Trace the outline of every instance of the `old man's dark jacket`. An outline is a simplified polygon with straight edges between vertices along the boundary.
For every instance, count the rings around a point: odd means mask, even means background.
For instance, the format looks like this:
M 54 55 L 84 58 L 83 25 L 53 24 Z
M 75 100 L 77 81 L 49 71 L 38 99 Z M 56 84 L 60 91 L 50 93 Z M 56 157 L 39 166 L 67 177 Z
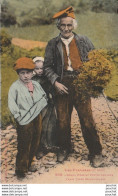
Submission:
M 63 79 L 64 60 L 63 52 L 62 43 L 60 35 L 47 42 L 49 43 L 48 44 L 46 48 L 45 54 L 44 69 L 45 75 L 46 75 L 48 79 L 52 84 L 53 85 L 58 78 L 61 82 L 62 77 Z M 78 35 L 74 33 L 74 37 L 76 42 L 76 44 L 80 53 L 80 57 L 82 62 L 88 61 L 88 52 L 94 49 L 94 47 L 90 40 L 85 36 L 79 35 Z

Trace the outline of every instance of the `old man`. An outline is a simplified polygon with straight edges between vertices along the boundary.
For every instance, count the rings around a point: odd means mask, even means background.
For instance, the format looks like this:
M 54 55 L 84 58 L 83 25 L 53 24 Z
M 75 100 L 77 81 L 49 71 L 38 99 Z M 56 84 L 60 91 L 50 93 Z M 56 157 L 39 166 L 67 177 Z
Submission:
M 53 19 L 57 19 L 57 27 L 61 33 L 58 36 L 49 41 L 46 48 L 44 65 L 45 73 L 48 79 L 51 83 L 55 90 L 55 103 L 57 112 L 58 124 L 58 139 L 59 151 L 57 155 L 57 160 L 62 163 L 68 156 L 71 149 L 71 115 L 74 106 L 77 111 L 81 126 L 82 133 L 86 144 L 89 151 L 88 157 L 92 166 L 97 167 L 101 166 L 103 158 L 102 155 L 102 149 L 93 118 L 92 114 L 91 105 L 91 101 L 89 97 L 84 101 L 82 101 L 81 96 L 78 95 L 75 90 L 72 86 L 73 81 L 77 74 L 79 74 L 79 70 L 83 63 L 88 60 L 88 52 L 94 49 L 94 47 L 90 40 L 86 36 L 76 35 L 73 31 L 77 24 L 74 13 L 73 9 L 71 6 L 57 13 L 53 17 Z

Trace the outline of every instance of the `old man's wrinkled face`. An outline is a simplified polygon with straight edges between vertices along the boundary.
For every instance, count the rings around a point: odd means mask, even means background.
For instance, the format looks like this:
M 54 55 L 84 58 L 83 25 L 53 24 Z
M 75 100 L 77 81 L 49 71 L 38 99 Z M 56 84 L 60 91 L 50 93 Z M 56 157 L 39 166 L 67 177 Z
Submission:
M 73 19 L 70 17 L 63 17 L 65 18 L 61 18 L 60 21 L 59 29 L 62 36 L 63 37 L 67 39 L 71 37 L 73 35 L 72 31 L 74 28 L 73 23 Z

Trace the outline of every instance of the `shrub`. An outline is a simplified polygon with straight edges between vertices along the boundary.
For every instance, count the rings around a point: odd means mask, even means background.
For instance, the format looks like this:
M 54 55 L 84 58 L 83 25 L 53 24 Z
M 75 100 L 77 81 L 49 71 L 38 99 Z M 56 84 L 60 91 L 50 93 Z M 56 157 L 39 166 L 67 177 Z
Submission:
M 13 14 L 14 12 L 13 13 L 13 8 L 12 8 L 10 3 L 9 5 L 9 3 L 5 1 L 5 3 L 4 1 L 2 5 L 1 6 L 1 23 L 5 26 L 15 25 L 17 23 L 16 18 L 17 17 Z
M 11 36 L 8 35 L 4 29 L 2 29 L 1 34 L 1 42 L 2 48 L 5 47 L 9 47 L 11 44 L 11 38 L 12 40 Z

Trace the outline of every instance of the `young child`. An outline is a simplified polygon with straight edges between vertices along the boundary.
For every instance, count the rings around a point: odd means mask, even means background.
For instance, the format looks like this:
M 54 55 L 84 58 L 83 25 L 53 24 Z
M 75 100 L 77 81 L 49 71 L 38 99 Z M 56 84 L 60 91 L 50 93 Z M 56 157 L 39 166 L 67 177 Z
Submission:
M 34 81 L 31 80 L 35 66 L 31 58 L 23 57 L 17 60 L 15 64 L 14 69 L 17 73 L 19 77 L 19 79 L 12 84 L 9 90 L 8 97 L 8 106 L 15 119 L 17 123 L 17 129 L 18 151 L 16 159 L 16 175 L 19 177 L 25 177 L 25 176 L 28 171 L 36 171 L 36 169 L 34 165 L 33 164 L 33 159 L 34 159 L 38 149 L 40 141 L 41 131 L 42 127 L 41 122 L 42 124 L 41 114 L 40 114 L 43 109 L 47 104 L 47 100 L 46 95 L 44 91 L 38 82 Z
M 45 76 L 44 75 L 43 68 L 44 58 L 42 57 L 37 57 L 33 58 L 33 61 L 35 64 L 34 72 L 33 73 L 34 75 L 32 79 L 38 82 L 39 84 L 40 82 L 40 84 L 46 93 L 49 94 L 49 82 Z
M 54 104 L 51 93 L 50 92 L 50 88 L 51 86 L 49 82 L 45 76 L 44 75 L 43 70 L 43 66 L 44 58 L 42 57 L 36 57 L 32 59 L 35 64 L 35 68 L 34 70 L 35 74 L 32 79 L 36 81 L 41 84 L 42 87 L 46 93 L 48 98 L 48 103 L 47 108 L 46 106 L 44 111 L 43 109 L 42 116 L 42 132 L 40 145 L 39 149 L 39 153 L 37 155 L 37 159 L 40 159 L 43 155 L 49 151 L 53 151 L 56 148 L 57 144 L 57 133 L 56 122 L 57 124 L 56 117 L 56 112 Z

